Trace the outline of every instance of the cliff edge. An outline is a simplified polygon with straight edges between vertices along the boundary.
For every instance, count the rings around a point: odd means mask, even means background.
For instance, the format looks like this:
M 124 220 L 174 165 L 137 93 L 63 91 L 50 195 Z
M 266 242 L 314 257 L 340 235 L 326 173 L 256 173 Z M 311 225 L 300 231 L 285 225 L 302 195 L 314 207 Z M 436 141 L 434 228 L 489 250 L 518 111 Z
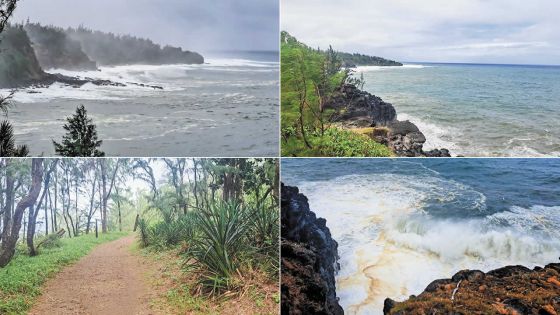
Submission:
M 411 296 L 408 300 L 401 302 L 396 302 L 388 298 L 384 304 L 384 314 L 389 315 L 451 314 L 458 315 L 481 314 L 528 315 L 555 315 L 560 314 L 560 263 L 552 263 L 542 267 L 537 267 L 532 270 L 522 266 L 508 266 L 485 273 L 477 270 L 464 270 L 457 273 L 450 279 L 444 279 L 436 280 L 429 284 L 419 296 Z
M 330 314 L 339 315 L 344 313 L 342 308 L 338 303 L 335 286 L 335 274 L 339 268 L 337 261 L 338 257 L 337 244 L 332 238 L 325 219 L 319 218 L 310 210 L 307 198 L 295 187 L 286 186 L 282 183 L 281 190 L 281 268 L 282 273 L 281 290 L 281 314 L 285 315 L 314 314 Z
M 451 157 L 448 149 L 436 149 L 428 151 L 423 150 L 423 146 L 426 141 L 426 137 L 415 124 L 409 121 L 401 121 L 397 120 L 397 114 L 393 105 L 384 101 L 380 98 L 365 91 L 358 89 L 355 85 L 349 84 L 344 84 L 338 89 L 326 104 L 326 108 L 334 109 L 336 113 L 332 116 L 331 121 L 340 127 L 346 129 L 369 136 L 372 140 L 387 145 L 397 156 L 412 157 Z

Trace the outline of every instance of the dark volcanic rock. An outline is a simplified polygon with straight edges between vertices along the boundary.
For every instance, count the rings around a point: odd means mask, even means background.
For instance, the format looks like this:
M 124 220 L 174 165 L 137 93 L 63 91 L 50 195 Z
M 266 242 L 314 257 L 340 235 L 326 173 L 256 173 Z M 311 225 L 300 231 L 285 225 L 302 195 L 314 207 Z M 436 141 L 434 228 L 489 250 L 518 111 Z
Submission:
M 370 135 L 375 141 L 387 145 L 397 156 L 416 157 L 420 156 L 431 157 L 449 157 L 451 153 L 446 149 L 437 149 L 425 152 L 422 147 L 426 141 L 424 134 L 420 131 L 416 125 L 409 121 L 398 121 L 396 111 L 392 104 L 384 102 L 381 98 L 359 89 L 353 85 L 349 84 L 344 84 L 339 90 L 335 92 L 333 97 L 325 104 L 326 108 L 334 109 L 336 113 L 331 120 L 336 123 L 340 124 L 345 128 L 383 127 L 388 131 L 384 133 L 377 133 Z
M 281 252 L 282 256 L 281 261 L 282 277 L 281 292 L 281 314 L 344 314 L 343 310 L 338 303 L 335 288 L 335 274 L 339 268 L 338 263 L 337 243 L 332 238 L 325 219 L 319 218 L 309 209 L 307 198 L 299 192 L 297 187 L 289 187 L 282 184 L 281 191 Z
M 434 280 L 419 296 L 411 296 L 408 300 L 401 302 L 396 302 L 387 297 L 385 301 L 383 312 L 390 315 L 421 314 L 498 314 L 525 315 L 560 314 L 560 264 L 556 263 L 541 267 L 537 267 L 532 270 L 522 266 L 508 266 L 491 271 L 486 274 L 478 270 L 464 270 L 457 273 L 450 279 Z
M 348 84 L 344 84 L 335 94 L 332 99 L 327 102 L 326 107 L 336 109 L 339 113 L 332 119 L 336 122 L 341 121 L 349 123 L 354 120 L 361 120 L 366 117 L 368 121 L 364 126 L 383 126 L 396 120 L 396 112 L 394 108 L 391 104 L 385 102 L 380 98 L 369 93 L 358 89 L 354 85 Z

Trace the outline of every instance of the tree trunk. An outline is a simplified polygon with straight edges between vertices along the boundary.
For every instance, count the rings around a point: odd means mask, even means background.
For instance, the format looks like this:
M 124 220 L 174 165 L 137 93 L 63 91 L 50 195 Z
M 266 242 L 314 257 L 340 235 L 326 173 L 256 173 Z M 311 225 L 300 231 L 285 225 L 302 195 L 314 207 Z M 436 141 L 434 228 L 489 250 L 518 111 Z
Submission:
M 48 207 L 50 196 L 50 191 L 48 186 L 47 189 L 47 194 L 46 199 L 47 197 L 44 207 L 45 225 L 45 235 L 48 235 L 49 233 L 49 226 L 48 211 Z
M 54 234 L 55 230 L 58 230 L 57 213 L 57 207 L 58 193 L 57 189 L 58 185 L 58 173 L 59 172 L 55 171 L 55 176 L 54 195 L 54 213 L 51 213 L 51 217 L 53 218 L 53 229 L 52 231 Z M 69 230 L 68 233 L 70 232 Z
M 107 184 L 108 176 L 107 171 L 106 160 L 101 158 L 100 162 L 102 177 L 102 190 L 103 194 L 102 209 L 102 233 L 107 233 L 107 208 L 108 200 L 110 196 L 115 182 L 116 176 L 119 167 L 119 163 L 118 159 L 114 170 L 109 188 L 107 190 Z
M 78 236 L 79 234 L 79 225 L 78 206 L 78 182 L 76 179 L 75 194 L 76 197 L 75 202 L 75 220 L 76 218 L 75 225 L 75 236 Z
M 35 203 L 40 193 L 41 189 L 43 173 L 43 159 L 39 158 L 34 158 L 32 161 L 32 180 L 31 187 L 27 195 L 23 197 L 18 203 L 15 209 L 10 230 L 8 233 L 2 233 L 6 235 L 6 237 L 2 239 L 2 243 L 0 249 L 0 267 L 5 267 L 10 261 L 15 253 L 15 248 L 18 238 L 24 211 Z M 5 225 L 5 231 L 9 225 Z
M 48 188 L 50 183 L 50 179 L 51 173 L 55 168 L 57 162 L 53 162 L 56 164 L 51 164 L 50 169 L 45 173 L 44 185 L 42 193 L 38 203 L 29 207 L 29 215 L 27 233 L 27 243 L 30 256 L 36 256 L 37 253 L 34 244 L 34 240 L 36 228 L 36 223 L 39 212 L 43 202 L 45 202 L 45 213 L 46 211 L 46 201 Z
M 86 229 L 86 234 L 89 234 L 90 230 L 91 220 L 94 214 L 94 208 L 95 194 L 95 190 L 97 182 L 97 172 L 95 172 L 94 178 L 92 184 L 92 188 L 90 202 L 90 207 L 87 218 Z

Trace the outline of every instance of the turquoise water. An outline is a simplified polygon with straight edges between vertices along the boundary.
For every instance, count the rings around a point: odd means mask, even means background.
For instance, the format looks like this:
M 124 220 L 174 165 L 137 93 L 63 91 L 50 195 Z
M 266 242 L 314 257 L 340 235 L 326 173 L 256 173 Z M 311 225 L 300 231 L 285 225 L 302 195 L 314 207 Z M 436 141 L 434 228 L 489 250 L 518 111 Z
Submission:
M 560 156 L 560 67 L 545 66 L 477 65 L 473 64 L 413 64 L 402 67 L 359 67 L 356 74 L 363 73 L 366 81 L 364 89 L 371 93 L 379 96 L 395 106 L 400 120 L 408 119 L 417 124 L 427 137 L 426 148 L 443 147 L 449 148 L 454 155 L 475 156 L 515 156 L 519 157 L 546 156 Z

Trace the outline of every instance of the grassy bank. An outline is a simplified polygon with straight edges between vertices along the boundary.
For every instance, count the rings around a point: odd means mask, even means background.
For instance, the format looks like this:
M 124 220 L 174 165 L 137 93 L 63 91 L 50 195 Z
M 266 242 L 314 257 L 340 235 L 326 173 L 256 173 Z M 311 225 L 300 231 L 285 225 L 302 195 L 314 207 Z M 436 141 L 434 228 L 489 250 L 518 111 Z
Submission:
M 100 235 L 96 240 L 95 235 L 86 235 L 74 238 L 64 238 L 55 246 L 41 249 L 38 256 L 30 257 L 25 253 L 25 248 L 18 249 L 16 256 L 6 268 L 0 268 L 0 314 L 25 314 L 32 305 L 36 297 L 41 294 L 41 285 L 49 278 L 53 276 L 63 268 L 88 254 L 96 245 L 117 239 L 126 235 L 128 233 L 111 233 Z
M 274 277 L 258 268 L 243 271 L 241 275 L 236 276 L 237 287 L 235 291 L 230 291 L 218 296 L 203 294 L 198 290 L 199 286 L 198 274 L 190 272 L 184 270 L 184 261 L 179 247 L 157 251 L 152 248 L 140 249 L 140 253 L 153 265 L 149 266 L 152 271 L 149 277 L 151 285 L 159 289 L 163 293 L 151 302 L 152 307 L 168 314 L 251 314 L 274 315 L 278 314 L 280 302 L 280 294 L 278 290 L 278 278 Z

